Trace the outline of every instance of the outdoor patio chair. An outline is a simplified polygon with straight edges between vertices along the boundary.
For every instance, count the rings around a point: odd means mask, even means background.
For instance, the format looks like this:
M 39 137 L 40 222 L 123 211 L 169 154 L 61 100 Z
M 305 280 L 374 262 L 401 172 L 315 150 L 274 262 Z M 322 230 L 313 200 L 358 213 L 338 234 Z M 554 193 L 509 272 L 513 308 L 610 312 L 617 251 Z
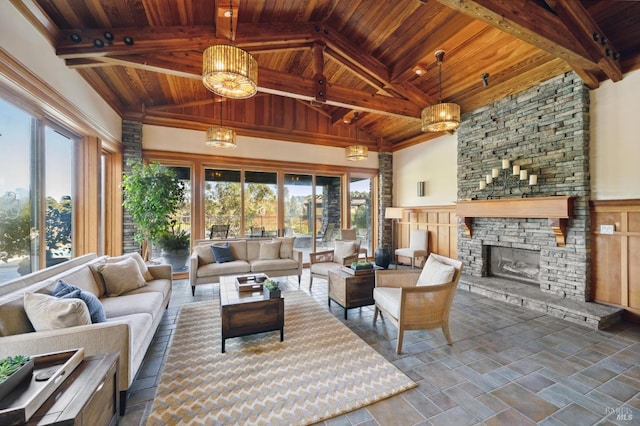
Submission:
M 211 226 L 210 230 L 209 239 L 224 239 L 228 238 L 229 228 L 230 230 L 230 224 L 215 224 Z
M 375 325 L 379 314 L 394 324 L 398 330 L 396 352 L 400 353 L 402 349 L 404 330 L 417 330 L 437 328 L 441 327 L 448 344 L 452 344 L 448 323 L 451 306 L 463 267 L 462 262 L 432 253 L 429 257 L 422 271 L 404 270 L 375 270 L 375 285 L 374 292 L 375 308 L 373 321 Z

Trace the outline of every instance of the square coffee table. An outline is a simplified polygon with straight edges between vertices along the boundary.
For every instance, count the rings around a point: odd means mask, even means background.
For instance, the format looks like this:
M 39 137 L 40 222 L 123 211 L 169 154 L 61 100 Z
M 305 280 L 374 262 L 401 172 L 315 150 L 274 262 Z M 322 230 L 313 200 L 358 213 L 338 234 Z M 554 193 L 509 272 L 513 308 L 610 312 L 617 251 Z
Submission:
M 330 269 L 328 273 L 328 305 L 330 306 L 332 300 L 344 308 L 344 318 L 347 319 L 347 309 L 365 306 L 374 304 L 373 293 L 375 285 L 375 270 L 380 268 L 376 268 L 369 270 L 363 270 L 355 271 L 348 267 L 344 266 L 339 268 Z
M 264 332 L 280 330 L 280 341 L 284 340 L 284 298 L 265 298 L 261 289 L 256 291 L 238 291 L 236 284 L 236 277 L 232 276 L 220 277 L 220 306 L 222 329 L 221 333 L 222 341 L 222 353 L 225 353 L 225 339 Z

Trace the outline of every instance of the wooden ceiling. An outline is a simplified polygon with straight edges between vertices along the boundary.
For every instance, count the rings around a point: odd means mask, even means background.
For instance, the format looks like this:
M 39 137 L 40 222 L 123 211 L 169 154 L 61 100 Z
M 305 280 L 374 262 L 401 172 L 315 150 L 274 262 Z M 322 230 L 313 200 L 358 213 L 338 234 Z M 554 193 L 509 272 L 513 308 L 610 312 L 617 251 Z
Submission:
M 358 110 L 358 139 L 372 150 L 392 151 L 439 136 L 421 132 L 420 113 L 424 107 L 439 101 L 438 72 L 434 54 L 439 48 L 446 51 L 442 69 L 442 101 L 459 103 L 464 113 L 574 69 L 591 89 L 605 80 L 620 81 L 625 73 L 640 68 L 640 2 L 585 0 L 161 0 L 10 0 L 47 37 L 67 66 L 77 70 L 122 117 L 151 124 L 202 130 L 219 121 L 221 107 L 225 126 L 235 128 L 237 134 L 343 147 L 353 143 L 355 136 L 354 126 L 347 124 Z M 202 53 L 209 45 L 229 43 L 231 21 L 223 12 L 233 8 L 233 44 L 252 52 L 259 64 L 259 94 L 250 99 L 219 102 L 201 83 Z M 321 78 L 325 81 L 324 96 L 318 96 L 316 81 Z M 488 73 L 486 88 L 480 76 Z M 134 43 L 124 43 L 128 36 Z

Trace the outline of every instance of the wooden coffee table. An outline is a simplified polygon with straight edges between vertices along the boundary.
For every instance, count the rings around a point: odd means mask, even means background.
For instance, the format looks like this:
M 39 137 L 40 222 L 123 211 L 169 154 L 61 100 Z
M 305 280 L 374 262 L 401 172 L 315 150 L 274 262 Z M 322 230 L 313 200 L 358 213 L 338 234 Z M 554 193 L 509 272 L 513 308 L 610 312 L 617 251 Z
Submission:
M 266 299 L 261 290 L 251 292 L 247 291 L 239 292 L 236 287 L 236 277 L 220 277 L 220 307 L 222 327 L 222 353 L 225 353 L 225 339 L 270 331 L 280 330 L 280 341 L 284 340 L 284 298 Z
M 374 304 L 373 294 L 373 290 L 375 286 L 375 269 L 364 271 L 354 271 L 347 267 L 340 267 L 342 268 L 330 269 L 328 273 L 328 304 L 330 307 L 332 299 L 344 308 L 344 318 L 347 319 L 347 311 L 349 308 L 360 307 Z

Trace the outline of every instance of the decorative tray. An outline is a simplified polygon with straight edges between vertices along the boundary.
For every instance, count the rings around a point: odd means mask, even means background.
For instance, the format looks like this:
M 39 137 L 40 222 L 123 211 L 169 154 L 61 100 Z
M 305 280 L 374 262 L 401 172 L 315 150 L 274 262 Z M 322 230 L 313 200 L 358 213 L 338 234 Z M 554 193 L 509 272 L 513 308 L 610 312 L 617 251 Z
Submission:
M 262 291 L 264 282 L 268 277 L 264 274 L 255 274 L 257 275 L 240 276 L 236 278 L 236 289 L 240 292 L 247 292 Z
M 34 363 L 33 374 L 10 393 L 0 401 L 0 425 L 11 425 L 25 423 L 55 391 L 71 373 L 84 359 L 84 348 L 66 351 L 30 356 Z

